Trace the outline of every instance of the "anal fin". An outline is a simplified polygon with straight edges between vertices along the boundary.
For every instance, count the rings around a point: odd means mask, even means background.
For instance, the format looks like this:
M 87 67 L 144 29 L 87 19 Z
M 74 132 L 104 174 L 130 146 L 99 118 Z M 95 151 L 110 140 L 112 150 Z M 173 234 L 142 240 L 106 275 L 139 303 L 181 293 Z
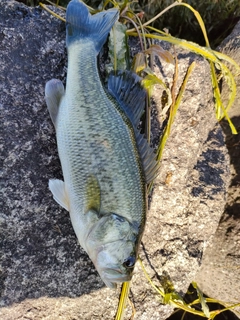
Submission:
M 56 125 L 56 120 L 58 112 L 59 105 L 62 98 L 64 94 L 64 87 L 61 81 L 56 79 L 52 79 L 46 83 L 45 90 L 45 98 L 48 109 L 49 112 L 54 126 Z

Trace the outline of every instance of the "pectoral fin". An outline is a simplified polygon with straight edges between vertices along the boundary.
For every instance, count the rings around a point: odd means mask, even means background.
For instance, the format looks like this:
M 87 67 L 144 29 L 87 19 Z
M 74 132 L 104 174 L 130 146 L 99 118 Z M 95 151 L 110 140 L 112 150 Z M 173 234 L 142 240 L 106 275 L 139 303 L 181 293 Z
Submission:
M 99 183 L 95 175 L 91 174 L 89 176 L 87 180 L 86 187 L 86 202 L 84 210 L 85 215 L 87 223 L 91 226 L 86 235 L 85 242 L 84 246 L 86 246 L 86 250 L 88 253 L 92 251 L 92 245 L 96 242 L 96 238 L 95 240 L 89 240 L 89 235 L 99 222 L 100 219 L 101 221 L 100 214 L 101 196 Z
M 55 127 L 56 125 L 56 120 L 58 112 L 59 105 L 62 98 L 64 94 L 64 87 L 61 81 L 56 79 L 52 79 L 46 83 L 45 90 L 45 99 L 47 104 L 48 110 L 50 114 L 53 123 Z
M 85 213 L 89 212 L 90 211 L 94 211 L 98 213 L 100 212 L 101 198 L 100 186 L 98 181 L 95 175 L 91 174 L 93 175 L 89 175 L 88 180 L 87 178 L 86 191 L 87 200 L 86 202 Z
M 66 192 L 64 182 L 60 180 L 56 179 L 53 179 L 49 180 L 49 188 L 53 195 L 54 200 L 64 208 L 68 211 L 69 211 L 69 201 L 68 196 Z

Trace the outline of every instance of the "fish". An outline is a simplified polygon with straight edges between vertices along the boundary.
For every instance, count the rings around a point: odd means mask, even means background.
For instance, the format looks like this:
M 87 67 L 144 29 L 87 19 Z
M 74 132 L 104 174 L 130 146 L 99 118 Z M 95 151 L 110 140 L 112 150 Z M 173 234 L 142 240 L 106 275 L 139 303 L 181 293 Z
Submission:
M 107 87 L 104 86 L 99 75 L 97 57 L 106 40 L 111 29 L 119 17 L 119 10 L 111 9 L 92 15 L 85 4 L 77 0 L 72 0 L 68 5 L 66 13 L 66 43 L 68 58 L 66 89 L 60 80 L 54 79 L 47 82 L 45 88 L 45 98 L 48 110 L 55 128 L 58 151 L 62 169 L 64 181 L 56 179 L 49 179 L 49 188 L 56 202 L 69 212 L 73 228 L 80 244 L 90 258 L 104 283 L 110 288 L 116 288 L 116 284 L 131 281 L 146 220 L 147 204 L 147 196 L 146 185 L 155 177 L 157 166 L 154 152 L 143 135 L 137 129 L 141 117 L 144 111 L 146 96 L 146 92 L 141 84 L 141 78 L 137 75 L 130 71 L 118 71 L 109 75 Z

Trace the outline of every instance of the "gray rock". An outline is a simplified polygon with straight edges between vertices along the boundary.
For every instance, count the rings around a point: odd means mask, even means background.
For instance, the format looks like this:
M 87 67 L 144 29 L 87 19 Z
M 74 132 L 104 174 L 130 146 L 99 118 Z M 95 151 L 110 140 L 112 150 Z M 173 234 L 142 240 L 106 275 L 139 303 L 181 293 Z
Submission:
M 0 105 L 3 116 L 2 123 L 1 159 L 3 163 L 1 186 L 0 239 L 1 239 L 0 316 L 4 320 L 29 318 L 34 319 L 113 319 L 117 307 L 119 290 L 113 291 L 105 288 L 89 258 L 78 244 L 71 225 L 68 213 L 54 202 L 48 188 L 48 179 L 53 177 L 61 178 L 61 170 L 57 152 L 54 129 L 51 123 L 44 100 L 44 85 L 50 78 L 58 78 L 65 81 L 66 72 L 65 25 L 39 8 L 29 8 L 14 1 L 0 0 L 0 84 L 1 90 Z M 190 62 L 196 60 L 196 66 L 191 76 L 163 156 L 160 173 L 155 183 L 140 255 L 149 273 L 156 282 L 170 278 L 178 292 L 184 293 L 199 269 L 204 251 L 214 234 L 224 207 L 229 175 L 228 157 L 220 128 L 215 122 L 208 62 L 188 52 L 177 49 L 179 68 L 178 89 L 182 82 Z M 136 319 L 164 319 L 174 310 L 169 306 L 162 305 L 147 282 L 139 265 L 137 265 L 132 283 L 130 295 L 136 309 Z M 156 88 L 154 96 L 159 102 L 152 112 L 153 122 L 153 144 L 156 145 L 163 128 L 163 122 L 161 114 L 161 89 Z M 171 84 L 174 70 L 173 65 L 163 63 L 156 65 L 155 70 L 167 83 Z M 131 314 L 130 306 L 127 311 L 127 317 Z
M 224 53 L 225 54 L 226 54 L 238 63 L 239 66 L 240 62 L 240 20 L 235 27 L 230 35 L 222 42 L 218 48 L 219 51 Z M 229 115 L 231 118 L 234 117 L 239 117 L 240 115 L 239 98 L 240 100 L 240 90 L 238 89 L 237 94 L 235 101 L 233 105 L 229 111 Z M 227 81 L 223 81 L 221 93 L 222 98 L 226 106 L 229 98 L 229 88 L 226 82 Z M 226 63 L 235 76 L 236 76 L 236 71 L 234 67 L 228 63 Z M 238 88 L 240 87 L 240 75 L 238 74 L 236 78 L 236 82 L 237 88 Z
M 204 292 L 208 295 L 222 301 L 234 303 L 240 303 L 240 213 L 240 158 L 240 134 L 232 135 L 227 123 L 224 119 L 222 125 L 226 138 L 226 144 L 230 157 L 230 172 L 231 180 L 228 192 L 226 207 L 211 245 L 206 250 L 203 258 L 203 262 L 200 270 L 196 277 L 196 280 Z M 240 21 L 235 27 L 232 33 L 224 40 L 219 49 L 224 53 L 229 55 L 233 59 L 240 65 Z M 240 94 L 240 77 L 238 74 L 237 81 L 237 97 L 231 110 L 230 108 L 229 114 L 238 132 L 240 132 L 240 108 L 239 104 Z M 223 83 L 222 97 L 226 106 L 228 96 L 226 83 Z M 238 312 L 239 317 L 240 307 L 233 310 Z

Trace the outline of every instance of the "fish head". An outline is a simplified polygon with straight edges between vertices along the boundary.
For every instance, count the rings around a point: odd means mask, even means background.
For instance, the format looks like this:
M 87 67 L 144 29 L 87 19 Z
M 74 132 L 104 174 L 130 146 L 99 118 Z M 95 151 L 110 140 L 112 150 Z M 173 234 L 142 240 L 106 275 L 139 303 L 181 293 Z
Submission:
M 135 263 L 137 259 L 138 239 L 138 235 L 139 233 L 137 228 L 125 218 L 116 214 L 112 213 L 100 218 L 97 223 L 96 222 L 87 235 L 86 244 L 87 251 L 97 270 L 105 284 L 111 288 L 116 288 L 117 283 L 127 282 L 131 280 Z

